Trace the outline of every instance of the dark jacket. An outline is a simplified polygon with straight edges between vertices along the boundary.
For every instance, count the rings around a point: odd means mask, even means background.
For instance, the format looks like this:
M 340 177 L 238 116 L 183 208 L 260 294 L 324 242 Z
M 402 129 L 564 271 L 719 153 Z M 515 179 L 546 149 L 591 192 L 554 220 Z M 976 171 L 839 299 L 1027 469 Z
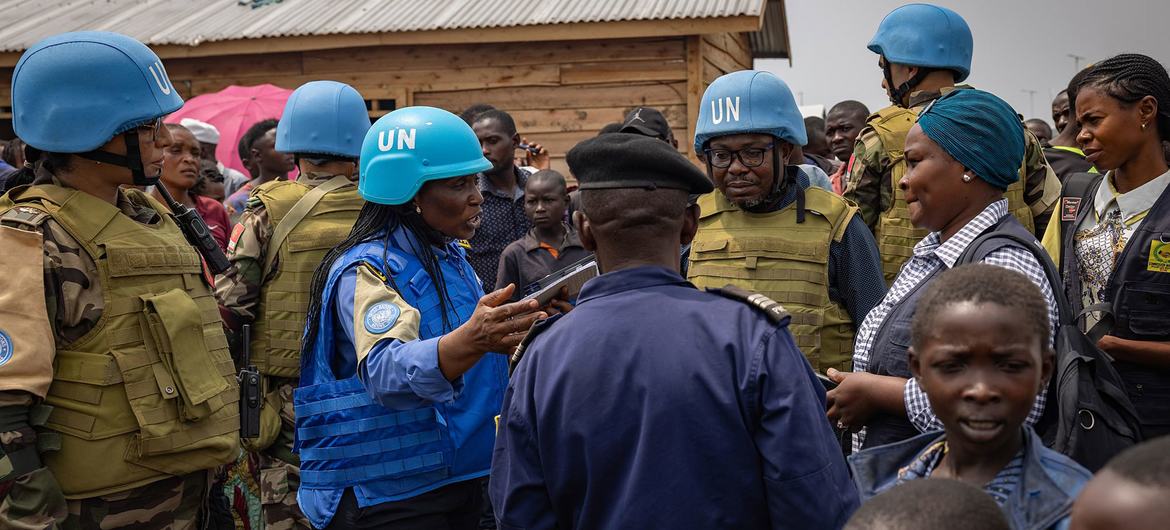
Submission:
M 1020 481 L 1005 505 L 1001 506 L 1014 530 L 1067 529 L 1072 502 L 1092 475 L 1085 469 L 1069 458 L 1045 447 L 1030 427 L 1025 427 L 1024 443 L 1025 451 Z M 922 452 L 945 437 L 945 433 L 931 432 L 900 442 L 866 450 L 848 457 L 853 478 L 863 502 L 868 499 L 896 485 L 899 470 L 914 461 Z

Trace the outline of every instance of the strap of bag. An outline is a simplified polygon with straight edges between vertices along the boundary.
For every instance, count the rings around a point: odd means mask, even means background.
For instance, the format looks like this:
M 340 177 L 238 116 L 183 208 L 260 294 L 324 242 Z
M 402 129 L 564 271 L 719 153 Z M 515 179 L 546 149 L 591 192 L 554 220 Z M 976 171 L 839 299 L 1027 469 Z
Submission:
M 1058 270 L 1048 253 L 1036 242 L 1008 232 L 993 231 L 982 234 L 974 240 L 956 263 L 963 264 L 970 263 L 978 248 L 983 244 L 992 239 L 1004 239 L 1009 240 L 1028 250 L 1040 262 L 1053 293 L 1057 305 L 1059 322 L 1056 323 L 1057 327 L 1076 323 L 1076 317 L 1071 314 L 1071 306 L 1064 291 Z
M 326 194 L 346 186 L 355 184 L 349 178 L 343 175 L 339 175 L 312 189 L 298 200 L 276 227 L 269 243 L 264 262 L 263 274 L 264 278 L 270 273 L 271 268 L 279 249 L 294 228 L 304 219 Z
M 1065 198 L 1075 198 L 1081 201 L 1079 207 L 1085 207 L 1086 200 L 1092 202 L 1092 197 L 1085 197 L 1088 192 L 1096 193 L 1097 184 L 1103 176 L 1102 174 L 1086 173 L 1075 173 L 1068 176 L 1063 183 L 1060 202 L 1057 206 L 1055 214 L 1061 215 L 1060 228 L 1061 242 L 1073 227 L 1076 219 L 1065 220 L 1063 213 Z

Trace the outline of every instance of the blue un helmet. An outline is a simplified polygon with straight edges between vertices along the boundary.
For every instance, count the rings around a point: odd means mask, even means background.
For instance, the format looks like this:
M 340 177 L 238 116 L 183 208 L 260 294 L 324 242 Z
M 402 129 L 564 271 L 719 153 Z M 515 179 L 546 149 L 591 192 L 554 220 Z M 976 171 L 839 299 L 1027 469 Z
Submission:
M 723 75 L 709 85 L 701 100 L 694 142 L 695 153 L 702 152 L 710 140 L 717 137 L 747 133 L 766 134 L 795 146 L 801 146 L 807 143 L 807 135 L 802 115 L 787 84 L 777 76 L 769 72 L 753 70 L 744 70 Z M 773 171 L 775 175 L 772 194 L 778 196 L 795 177 L 792 171 L 784 172 L 780 157 L 780 145 L 772 148 Z M 797 186 L 798 196 L 797 222 L 804 222 L 803 191 Z M 709 177 L 713 172 L 709 156 L 707 161 Z
M 701 100 L 694 142 L 695 153 L 701 152 L 708 141 L 715 137 L 745 133 L 757 133 L 768 134 L 800 147 L 808 142 L 802 115 L 787 84 L 771 72 L 744 70 L 723 75 L 709 85 Z
M 483 155 L 479 141 L 470 126 L 457 116 L 441 109 L 423 106 L 415 106 L 396 110 L 377 120 L 366 134 L 362 147 L 359 165 L 360 172 L 359 193 L 368 201 L 381 204 L 396 205 L 405 204 L 413 198 L 425 182 L 469 175 L 490 169 L 492 165 Z
M 296 89 L 288 100 L 277 128 L 275 150 L 287 153 L 329 155 L 356 160 L 360 157 L 364 137 L 370 128 L 370 122 L 364 100 L 356 90 L 347 84 L 334 81 L 312 81 Z
M 953 10 L 930 4 L 909 4 L 893 10 L 882 20 L 874 36 L 868 45 L 868 49 L 884 57 L 887 63 L 895 63 L 912 66 L 952 70 L 956 75 L 956 82 L 963 82 L 970 73 L 973 50 L 973 39 L 971 31 L 965 20 Z M 900 99 L 922 79 L 912 79 L 898 87 L 893 86 L 888 65 L 885 69 L 886 80 L 896 104 L 901 104 Z M 920 72 L 919 77 L 925 76 L 926 72 Z
M 183 102 L 171 82 L 159 57 L 144 44 L 127 36 L 110 32 L 72 32 L 46 38 L 33 45 L 22 55 L 15 68 L 11 82 L 14 132 L 29 145 L 41 151 L 57 153 L 71 153 L 103 162 L 130 168 L 137 184 L 151 184 L 158 179 L 144 176 L 136 129 L 179 109 Z M 96 150 L 118 135 L 126 133 L 127 155 L 123 156 Z

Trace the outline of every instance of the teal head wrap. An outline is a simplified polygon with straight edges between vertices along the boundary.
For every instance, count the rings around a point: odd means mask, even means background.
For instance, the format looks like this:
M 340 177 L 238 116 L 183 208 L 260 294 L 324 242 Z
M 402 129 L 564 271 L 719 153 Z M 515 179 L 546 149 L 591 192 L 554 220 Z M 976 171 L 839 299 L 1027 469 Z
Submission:
M 957 89 L 934 101 L 923 111 L 918 119 L 918 124 L 927 136 L 955 159 L 978 177 L 998 188 L 1005 189 L 1019 179 L 1018 172 L 1025 153 L 1024 128 L 1018 116 L 1010 105 L 991 93 L 974 89 Z

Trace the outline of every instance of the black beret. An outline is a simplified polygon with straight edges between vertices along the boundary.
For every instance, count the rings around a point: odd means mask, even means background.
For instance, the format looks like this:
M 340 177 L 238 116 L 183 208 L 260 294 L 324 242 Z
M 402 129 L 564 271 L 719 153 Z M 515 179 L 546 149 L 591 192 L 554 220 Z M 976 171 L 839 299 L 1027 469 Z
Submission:
M 619 133 L 601 135 L 581 142 L 569 151 L 566 159 L 571 171 L 578 181 L 580 190 L 599 189 L 640 188 L 647 189 L 666 188 L 683 190 L 691 194 L 704 194 L 713 191 L 714 187 L 709 178 L 670 144 L 657 139 L 637 134 Z

